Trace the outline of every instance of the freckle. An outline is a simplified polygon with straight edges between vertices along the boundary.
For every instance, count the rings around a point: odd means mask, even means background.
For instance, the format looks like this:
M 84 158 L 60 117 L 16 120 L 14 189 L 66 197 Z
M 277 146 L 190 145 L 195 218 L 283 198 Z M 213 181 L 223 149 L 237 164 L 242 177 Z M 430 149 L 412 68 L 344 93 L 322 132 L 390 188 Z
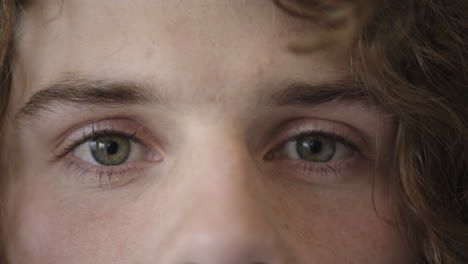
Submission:
M 147 49 L 145 53 L 145 57 L 146 59 L 150 59 L 153 55 L 153 49 L 149 48 L 150 49 Z
M 269 66 L 273 65 L 274 61 L 275 60 L 271 57 L 266 57 L 263 62 L 265 65 Z
M 262 67 L 258 67 L 256 71 L 257 76 L 263 76 L 264 72 L 264 69 Z

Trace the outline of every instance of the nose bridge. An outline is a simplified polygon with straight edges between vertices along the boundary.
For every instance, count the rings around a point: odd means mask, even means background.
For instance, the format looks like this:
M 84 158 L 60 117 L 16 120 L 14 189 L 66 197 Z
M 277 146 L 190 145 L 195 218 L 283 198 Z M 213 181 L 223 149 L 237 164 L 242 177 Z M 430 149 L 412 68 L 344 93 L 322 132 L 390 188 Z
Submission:
M 230 192 L 234 195 L 238 195 L 242 192 L 251 192 L 253 188 L 261 187 L 258 183 L 261 179 L 255 163 L 255 158 L 251 153 L 242 134 L 228 127 L 222 127 L 221 125 L 208 128 L 204 128 L 193 132 L 192 138 L 185 147 L 179 160 L 176 172 L 181 179 L 186 183 L 190 184 L 192 189 L 195 185 L 198 189 L 210 189 L 209 192 L 204 191 L 206 195 L 215 195 L 220 192 L 226 195 Z
M 188 190 L 184 190 L 183 193 L 188 193 L 193 190 L 193 201 L 205 204 L 204 214 L 211 213 L 213 217 L 220 216 L 233 218 L 250 216 L 256 219 L 259 217 L 260 211 L 266 207 L 265 201 L 266 191 L 262 176 L 255 163 L 255 159 L 251 154 L 243 138 L 240 134 L 228 129 L 214 129 L 207 131 L 203 131 L 198 139 L 194 141 L 194 145 L 189 149 L 197 151 L 189 151 L 193 158 L 188 158 L 189 167 L 180 172 Z
M 179 208 L 178 216 L 165 238 L 160 263 L 174 264 L 191 263 L 205 264 L 218 263 L 248 264 L 257 263 L 279 263 L 278 254 L 278 241 L 275 227 L 268 216 L 268 205 L 265 198 L 267 194 L 263 187 L 260 175 L 252 158 L 246 146 L 235 136 L 225 134 L 221 137 L 212 135 L 195 141 L 190 147 L 194 149 L 186 157 L 187 163 L 192 164 L 177 169 L 177 177 L 181 182 L 176 191 L 172 206 Z

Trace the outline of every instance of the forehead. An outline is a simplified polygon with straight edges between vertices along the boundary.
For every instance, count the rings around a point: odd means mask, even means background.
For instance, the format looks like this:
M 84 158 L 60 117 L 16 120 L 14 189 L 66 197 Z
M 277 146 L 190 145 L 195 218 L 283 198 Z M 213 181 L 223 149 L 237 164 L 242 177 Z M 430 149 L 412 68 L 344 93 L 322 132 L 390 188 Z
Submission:
M 21 26 L 17 36 L 18 64 L 16 68 L 17 84 L 27 79 L 29 84 L 23 83 L 26 95 L 30 95 L 48 84 L 68 74 L 75 74 L 107 79 L 139 79 L 161 87 L 170 87 L 170 91 L 179 96 L 181 91 L 190 99 L 208 93 L 241 95 L 243 87 L 247 92 L 269 86 L 284 79 L 295 79 L 315 83 L 325 81 L 347 72 L 343 57 L 321 52 L 303 56 L 292 53 L 287 47 L 293 42 L 299 40 L 305 23 L 288 17 L 277 8 L 272 1 L 257 0 L 247 1 L 213 0 L 200 1 L 196 0 L 150 0 L 127 1 L 121 0 L 69 0 L 65 1 L 44 0 L 27 7 L 21 19 Z

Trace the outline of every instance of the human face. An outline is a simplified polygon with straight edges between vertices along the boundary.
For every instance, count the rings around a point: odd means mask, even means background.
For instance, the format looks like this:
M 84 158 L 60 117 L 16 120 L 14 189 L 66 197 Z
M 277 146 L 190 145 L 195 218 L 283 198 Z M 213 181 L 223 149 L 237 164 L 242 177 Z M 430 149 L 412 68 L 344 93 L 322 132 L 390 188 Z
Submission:
M 322 50 L 302 55 L 291 52 L 287 45 L 307 35 L 319 34 L 320 29 L 289 17 L 269 1 L 193 0 L 128 1 L 120 0 L 35 1 L 25 8 L 17 34 L 16 61 L 13 72 L 13 90 L 7 147 L 10 159 L 5 205 L 8 246 L 7 251 L 11 263 L 78 263 L 245 264 L 376 263 L 404 263 L 406 255 L 400 235 L 393 225 L 388 182 L 394 125 L 390 116 L 367 103 L 350 81 L 349 58 L 346 54 Z

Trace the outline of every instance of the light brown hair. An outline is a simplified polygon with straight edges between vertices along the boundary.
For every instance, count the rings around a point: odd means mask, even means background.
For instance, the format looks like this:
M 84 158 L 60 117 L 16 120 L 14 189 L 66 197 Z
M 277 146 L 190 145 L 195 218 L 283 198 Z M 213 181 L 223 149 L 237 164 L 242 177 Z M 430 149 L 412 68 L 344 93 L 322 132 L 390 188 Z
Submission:
M 356 0 L 352 2 L 340 0 L 276 0 L 276 5 L 286 12 L 301 19 L 314 21 L 332 29 L 327 41 L 337 43 L 350 43 L 352 68 L 355 80 L 367 90 L 370 102 L 384 108 L 395 116 L 398 123 L 397 139 L 395 143 L 391 184 L 392 198 L 398 213 L 396 223 L 404 235 L 407 244 L 418 263 L 468 263 L 468 61 L 468 15 L 468 1 L 462 0 Z M 0 0 L 0 139 L 4 138 L 4 127 L 10 91 L 10 72 L 14 57 L 13 47 L 15 23 L 20 5 L 18 0 Z M 314 38 L 294 44 L 290 47 L 296 52 L 307 52 L 320 47 Z M 6 153 L 0 153 L 0 158 Z

